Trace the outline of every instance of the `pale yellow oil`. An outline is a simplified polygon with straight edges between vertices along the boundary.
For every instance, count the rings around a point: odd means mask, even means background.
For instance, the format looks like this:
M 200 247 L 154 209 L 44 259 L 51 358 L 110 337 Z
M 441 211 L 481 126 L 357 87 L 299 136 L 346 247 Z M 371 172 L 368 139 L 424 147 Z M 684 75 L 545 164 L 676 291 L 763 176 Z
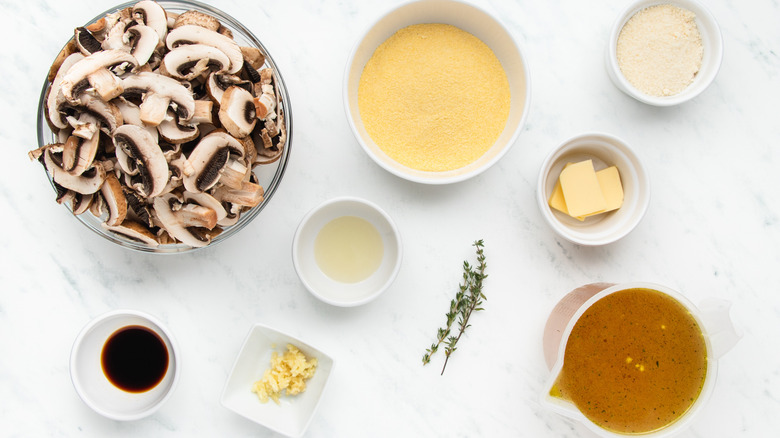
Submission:
M 327 223 L 319 232 L 314 243 L 315 261 L 324 274 L 336 281 L 346 283 L 354 283 L 362 281 L 372 275 L 379 267 L 382 261 L 384 250 L 381 236 L 375 227 L 365 219 L 353 216 L 342 216 Z

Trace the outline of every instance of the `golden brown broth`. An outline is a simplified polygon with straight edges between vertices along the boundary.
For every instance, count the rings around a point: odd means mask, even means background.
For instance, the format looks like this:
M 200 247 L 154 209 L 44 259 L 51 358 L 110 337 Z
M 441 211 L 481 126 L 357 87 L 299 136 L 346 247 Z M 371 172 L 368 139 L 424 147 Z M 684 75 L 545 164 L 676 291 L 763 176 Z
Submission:
M 668 295 L 650 289 L 629 289 L 608 295 L 595 303 L 580 317 L 571 333 L 566 347 L 563 368 L 550 394 L 572 401 L 591 421 L 604 428 L 620 433 L 633 434 L 651 432 L 671 424 L 685 413 L 699 396 L 707 370 L 706 344 L 700 327 L 686 308 Z

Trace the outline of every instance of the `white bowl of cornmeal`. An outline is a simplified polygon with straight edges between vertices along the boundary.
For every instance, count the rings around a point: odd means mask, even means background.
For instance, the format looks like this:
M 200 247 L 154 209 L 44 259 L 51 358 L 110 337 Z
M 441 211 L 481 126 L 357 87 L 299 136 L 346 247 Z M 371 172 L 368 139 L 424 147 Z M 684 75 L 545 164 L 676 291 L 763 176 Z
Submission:
M 375 203 L 355 197 L 337 197 L 320 204 L 304 216 L 294 236 L 292 250 L 294 268 L 304 286 L 317 298 L 329 304 L 342 307 L 351 307 L 365 304 L 377 298 L 390 287 L 399 272 L 402 258 L 402 247 L 400 234 L 392 218 Z
M 466 180 L 490 168 L 513 146 L 525 122 L 530 100 L 528 67 L 521 50 L 512 35 L 500 21 L 485 10 L 469 4 L 451 0 L 427 0 L 404 4 L 386 13 L 367 29 L 354 48 L 347 63 L 343 93 L 348 122 L 360 146 L 382 168 L 402 178 L 419 183 L 446 184 Z

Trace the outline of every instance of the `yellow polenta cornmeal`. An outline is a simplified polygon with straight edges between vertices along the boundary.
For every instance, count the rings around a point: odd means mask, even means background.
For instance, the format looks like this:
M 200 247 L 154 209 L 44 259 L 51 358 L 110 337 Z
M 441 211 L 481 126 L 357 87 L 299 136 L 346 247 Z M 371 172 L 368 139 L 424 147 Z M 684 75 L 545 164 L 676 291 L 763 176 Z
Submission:
M 474 36 L 452 25 L 427 23 L 408 26 L 398 31 L 378 47 L 362 72 L 358 92 L 358 102 L 362 121 L 374 142 L 391 158 L 410 168 L 426 171 L 445 171 L 461 168 L 478 159 L 491 147 L 504 129 L 510 109 L 510 92 L 507 77 L 499 61 L 487 45 Z

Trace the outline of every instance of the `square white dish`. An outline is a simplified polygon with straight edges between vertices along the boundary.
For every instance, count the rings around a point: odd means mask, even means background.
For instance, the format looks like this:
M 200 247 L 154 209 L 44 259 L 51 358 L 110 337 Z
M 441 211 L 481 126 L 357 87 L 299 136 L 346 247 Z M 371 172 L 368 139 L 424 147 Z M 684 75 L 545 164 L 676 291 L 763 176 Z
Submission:
M 314 416 L 330 377 L 334 364 L 333 359 L 322 351 L 300 340 L 261 324 L 254 324 L 245 339 L 223 390 L 220 401 L 224 407 L 250 420 L 279 433 L 292 437 L 299 437 L 304 434 Z M 298 348 L 308 359 L 316 358 L 318 362 L 315 373 L 306 383 L 306 391 L 293 396 L 281 395 L 279 404 L 272 401 L 261 403 L 257 395 L 251 391 L 254 382 L 261 379 L 265 370 L 270 367 L 272 352 L 284 353 L 288 343 Z

